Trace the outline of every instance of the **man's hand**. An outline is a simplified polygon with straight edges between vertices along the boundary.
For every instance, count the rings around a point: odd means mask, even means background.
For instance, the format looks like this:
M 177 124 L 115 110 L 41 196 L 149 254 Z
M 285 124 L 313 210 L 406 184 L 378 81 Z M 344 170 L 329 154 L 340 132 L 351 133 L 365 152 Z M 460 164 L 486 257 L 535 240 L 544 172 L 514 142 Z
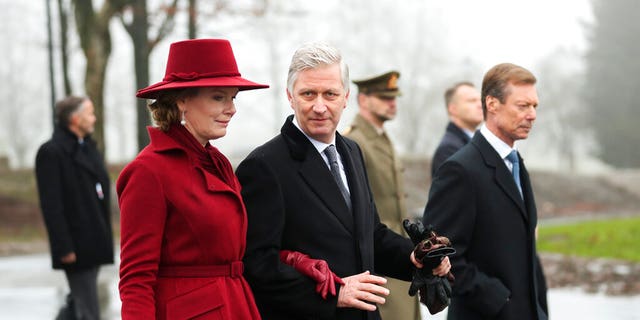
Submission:
M 72 252 L 66 255 L 61 258 L 61 262 L 64 264 L 71 264 L 75 263 L 77 259 L 76 256 L 75 252 Z
M 451 268 L 451 264 L 448 256 L 445 256 L 442 260 L 439 266 L 434 269 L 432 269 L 432 274 L 436 276 L 442 277 L 446 276 L 449 272 Z
M 451 268 L 451 264 L 449 259 L 447 255 L 441 261 L 441 262 L 436 268 L 432 269 L 432 271 L 433 275 L 442 277 L 446 276 L 449 272 Z M 424 267 L 424 265 L 415 259 L 415 254 L 413 251 L 410 256 L 410 259 L 412 263 L 413 263 L 415 267 L 420 269 Z
M 369 271 L 362 272 L 363 273 L 343 278 L 344 283 L 339 292 L 337 307 L 348 307 L 355 308 L 367 311 L 375 311 L 377 307 L 373 304 L 385 304 L 385 297 L 389 294 L 389 290 L 381 285 L 386 284 L 387 280 L 382 277 L 371 275 Z
M 441 311 L 449 305 L 452 292 L 449 281 L 453 281 L 456 278 L 450 273 L 451 265 L 448 255 L 455 254 L 455 250 L 452 246 L 448 238 L 442 236 L 438 236 L 431 226 L 425 228 L 420 220 L 413 222 L 405 218 L 403 225 L 415 246 L 413 251 L 410 256 L 410 260 L 416 267 L 413 273 L 413 278 L 409 290 L 409 296 L 415 296 L 419 291 L 420 302 L 426 306 L 431 314 L 435 314 Z
M 415 267 L 420 269 L 424 267 L 424 265 L 415 258 L 415 253 L 416 252 L 412 251 L 410 257 L 411 262 L 413 263 Z

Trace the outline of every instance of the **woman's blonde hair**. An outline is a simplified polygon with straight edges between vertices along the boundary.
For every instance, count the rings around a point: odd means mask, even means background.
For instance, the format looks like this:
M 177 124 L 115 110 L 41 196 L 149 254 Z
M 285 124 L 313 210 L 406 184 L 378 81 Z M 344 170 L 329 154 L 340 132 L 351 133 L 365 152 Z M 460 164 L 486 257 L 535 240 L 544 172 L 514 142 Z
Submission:
M 177 102 L 182 99 L 195 96 L 198 94 L 199 88 L 195 87 L 189 88 L 169 90 L 159 93 L 158 98 L 152 103 L 148 105 L 150 111 L 155 124 L 162 131 L 168 131 L 171 125 L 181 121 L 181 113 L 178 107 Z

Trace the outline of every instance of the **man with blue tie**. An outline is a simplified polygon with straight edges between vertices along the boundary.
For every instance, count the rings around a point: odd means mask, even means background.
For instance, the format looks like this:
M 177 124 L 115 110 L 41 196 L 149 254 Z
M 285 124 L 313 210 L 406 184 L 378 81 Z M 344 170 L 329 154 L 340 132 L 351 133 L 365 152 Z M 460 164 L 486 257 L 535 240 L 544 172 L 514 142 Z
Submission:
M 536 280 L 539 265 L 536 259 L 535 233 L 537 222 L 536 208 L 531 184 L 527 170 L 515 147 L 515 141 L 527 138 L 536 118 L 538 99 L 535 76 L 529 70 L 513 64 L 505 63 L 494 66 L 486 73 L 483 80 L 481 97 L 485 123 L 471 141 L 442 164 L 433 178 L 428 201 L 423 218 L 424 225 L 432 224 L 435 229 L 449 237 L 457 252 L 452 258 L 452 272 L 457 276 L 453 286 L 453 296 L 448 312 L 448 319 L 515 319 L 538 320 L 547 319 L 546 303 Z

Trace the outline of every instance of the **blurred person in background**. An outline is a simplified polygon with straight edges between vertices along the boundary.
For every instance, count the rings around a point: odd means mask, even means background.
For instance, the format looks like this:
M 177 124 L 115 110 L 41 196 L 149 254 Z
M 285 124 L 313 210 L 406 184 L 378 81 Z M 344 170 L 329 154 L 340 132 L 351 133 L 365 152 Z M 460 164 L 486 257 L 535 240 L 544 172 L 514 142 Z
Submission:
M 444 95 L 449 121 L 444 135 L 434 153 L 432 161 L 432 178 L 436 171 L 444 161 L 469 142 L 473 136 L 477 128 L 483 122 L 483 114 L 480 94 L 471 82 L 459 82 L 446 90 Z
M 39 148 L 36 158 L 35 169 L 41 208 L 48 234 L 53 269 L 64 270 L 70 290 L 66 305 L 60 311 L 57 319 L 79 319 L 100 320 L 100 315 L 97 287 L 97 281 L 100 265 L 113 263 L 114 249 L 110 216 L 110 180 L 101 155 L 90 135 L 94 130 L 96 118 L 92 101 L 85 97 L 68 96 L 55 104 L 55 125 L 52 138 Z
M 356 141 L 361 149 L 372 193 L 381 222 L 389 228 L 399 234 L 406 235 L 401 222 L 406 218 L 410 218 L 405 205 L 406 195 L 403 188 L 403 167 L 395 151 L 392 143 L 384 129 L 384 123 L 394 119 L 398 110 L 397 97 L 402 95 L 397 83 L 401 73 L 395 71 L 390 71 L 383 74 L 352 81 L 358 88 L 357 100 L 359 109 L 351 125 L 344 131 L 343 135 Z M 390 291 L 384 304 L 379 306 L 380 312 L 383 319 L 410 319 L 420 320 L 420 312 L 418 296 L 412 297 L 407 294 L 409 287 L 409 282 L 388 278 L 386 286 Z

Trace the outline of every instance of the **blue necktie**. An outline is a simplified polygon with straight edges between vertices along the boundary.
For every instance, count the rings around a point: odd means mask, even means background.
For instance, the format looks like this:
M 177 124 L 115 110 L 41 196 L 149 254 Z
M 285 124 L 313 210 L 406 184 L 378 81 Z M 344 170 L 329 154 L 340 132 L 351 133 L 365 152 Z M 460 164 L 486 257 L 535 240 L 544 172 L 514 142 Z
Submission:
M 506 158 L 508 160 L 512 163 L 512 174 L 521 196 L 522 198 L 522 190 L 520 180 L 520 169 L 518 156 L 516 150 L 512 150 Z
M 337 158 L 337 153 L 336 149 L 334 145 L 330 145 L 323 151 L 327 157 L 329 161 L 331 174 L 332 174 L 342 194 L 349 209 L 351 210 L 351 205 L 350 196 L 341 177 L 340 170 Z

